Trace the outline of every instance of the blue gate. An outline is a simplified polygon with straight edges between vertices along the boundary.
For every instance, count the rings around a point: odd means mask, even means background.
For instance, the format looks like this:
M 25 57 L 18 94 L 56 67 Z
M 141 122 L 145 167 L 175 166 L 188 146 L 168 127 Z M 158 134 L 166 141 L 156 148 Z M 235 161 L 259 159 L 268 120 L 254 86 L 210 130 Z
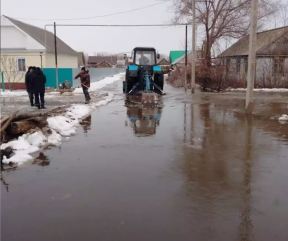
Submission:
M 73 72 L 72 68 L 58 68 L 58 84 L 62 83 L 65 81 L 69 81 L 71 85 L 72 88 L 73 86 Z M 59 87 L 56 84 L 56 69 L 54 68 L 43 68 L 43 72 L 46 77 L 46 87 L 55 88 Z

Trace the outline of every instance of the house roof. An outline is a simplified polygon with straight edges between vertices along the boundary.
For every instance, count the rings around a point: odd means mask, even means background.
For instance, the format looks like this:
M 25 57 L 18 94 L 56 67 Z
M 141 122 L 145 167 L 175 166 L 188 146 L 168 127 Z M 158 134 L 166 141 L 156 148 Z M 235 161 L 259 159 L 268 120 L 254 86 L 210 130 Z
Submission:
M 170 61 L 171 63 L 176 62 L 174 61 L 184 56 L 185 54 L 185 50 L 179 50 L 175 51 L 170 51 Z M 188 50 L 187 53 L 189 52 Z
M 117 62 L 117 57 L 113 56 L 89 56 L 88 59 L 88 64 L 99 64 L 106 61 L 107 62 L 112 64 L 116 64 Z
M 170 65 L 169 61 L 164 58 L 160 59 L 157 63 L 157 64 L 164 65 Z
M 97 67 L 102 66 L 100 65 L 105 65 L 103 66 L 107 65 L 111 67 L 113 67 L 113 65 L 106 61 L 103 61 L 103 62 L 97 65 Z
M 257 55 L 265 55 L 265 51 L 262 50 L 266 49 L 267 51 L 267 47 L 277 40 L 285 35 L 288 36 L 288 26 L 284 27 L 261 32 L 257 33 L 257 37 L 256 52 Z M 219 57 L 224 57 L 243 56 L 247 56 L 249 51 L 249 35 L 246 35 L 226 50 L 221 54 L 220 53 Z
M 45 46 L 45 30 L 22 22 L 6 16 L 3 16 L 9 20 L 15 25 L 34 39 L 38 42 L 44 46 Z M 77 55 L 77 52 L 75 51 L 59 38 L 58 37 L 56 38 L 57 42 L 57 53 L 65 54 L 70 55 Z M 50 53 L 54 53 L 55 52 L 54 41 L 54 34 L 46 30 L 46 51 Z

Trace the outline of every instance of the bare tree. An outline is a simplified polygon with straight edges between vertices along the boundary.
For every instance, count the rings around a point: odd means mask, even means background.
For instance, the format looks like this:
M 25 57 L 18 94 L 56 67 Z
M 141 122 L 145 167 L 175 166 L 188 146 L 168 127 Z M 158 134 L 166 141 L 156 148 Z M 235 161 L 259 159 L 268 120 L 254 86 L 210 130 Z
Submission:
M 219 41 L 224 39 L 239 38 L 247 34 L 250 26 L 250 10 L 251 0 L 202 0 L 200 1 L 196 0 L 197 22 L 204 30 L 205 35 L 203 43 L 203 47 L 204 57 L 208 66 L 211 66 L 212 49 L 213 45 Z M 175 14 L 173 21 L 177 23 L 185 21 L 186 22 L 191 22 L 192 14 L 192 0 L 173 0 L 173 4 L 172 8 Z M 279 10 L 280 6 L 279 0 L 260 0 L 259 7 L 259 27 L 263 26 L 264 20 L 269 16 Z
M 18 64 L 16 61 L 14 56 L 10 56 L 4 55 L 2 56 L 1 57 L 1 67 L 4 74 L 4 79 L 8 84 L 10 91 L 13 91 L 14 89 L 15 83 L 17 83 L 24 77 L 25 73 L 26 66 L 20 66 L 21 70 L 17 64 Z

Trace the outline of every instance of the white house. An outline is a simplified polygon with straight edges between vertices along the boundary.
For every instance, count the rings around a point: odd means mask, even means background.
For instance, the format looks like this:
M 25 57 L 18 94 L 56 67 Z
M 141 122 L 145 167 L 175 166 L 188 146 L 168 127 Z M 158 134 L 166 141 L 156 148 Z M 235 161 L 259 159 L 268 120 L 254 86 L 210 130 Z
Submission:
M 11 81 L 15 81 L 15 88 L 19 89 L 24 87 L 24 76 L 29 66 L 35 66 L 45 68 L 55 68 L 55 57 L 54 34 L 46 30 L 46 48 L 45 45 L 45 30 L 22 22 L 6 16 L 1 16 L 1 69 L 4 73 L 4 78 L 5 82 Z M 75 51 L 60 39 L 56 37 L 57 43 L 57 52 L 58 68 L 78 68 L 78 53 Z M 17 76 L 10 76 L 10 81 L 7 72 L 5 77 L 5 71 L 17 73 Z

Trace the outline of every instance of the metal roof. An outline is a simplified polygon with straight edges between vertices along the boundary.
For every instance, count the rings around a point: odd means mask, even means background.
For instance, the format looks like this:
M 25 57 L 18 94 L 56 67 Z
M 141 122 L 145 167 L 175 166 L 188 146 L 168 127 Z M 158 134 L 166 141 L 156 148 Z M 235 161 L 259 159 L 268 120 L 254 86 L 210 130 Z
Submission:
M 12 22 L 15 25 L 34 39 L 38 42 L 44 46 L 45 46 L 45 30 L 22 22 L 6 16 L 3 16 Z M 57 36 L 57 53 L 65 54 L 70 55 L 77 55 L 79 54 L 75 51 L 59 38 Z M 46 51 L 50 53 L 54 53 L 55 52 L 54 41 L 54 34 L 46 30 Z
M 117 57 L 113 56 L 89 56 L 88 59 L 88 64 L 99 64 L 106 61 L 107 62 L 112 64 L 116 64 L 117 62 Z
M 257 38 L 256 51 L 257 55 L 271 55 L 271 51 L 267 51 L 270 49 L 269 46 L 279 39 L 284 36 L 288 36 L 288 26 L 284 27 L 270 30 L 257 33 Z M 246 35 L 226 50 L 221 54 L 217 57 L 224 57 L 243 56 L 247 56 L 249 51 L 249 35 Z

